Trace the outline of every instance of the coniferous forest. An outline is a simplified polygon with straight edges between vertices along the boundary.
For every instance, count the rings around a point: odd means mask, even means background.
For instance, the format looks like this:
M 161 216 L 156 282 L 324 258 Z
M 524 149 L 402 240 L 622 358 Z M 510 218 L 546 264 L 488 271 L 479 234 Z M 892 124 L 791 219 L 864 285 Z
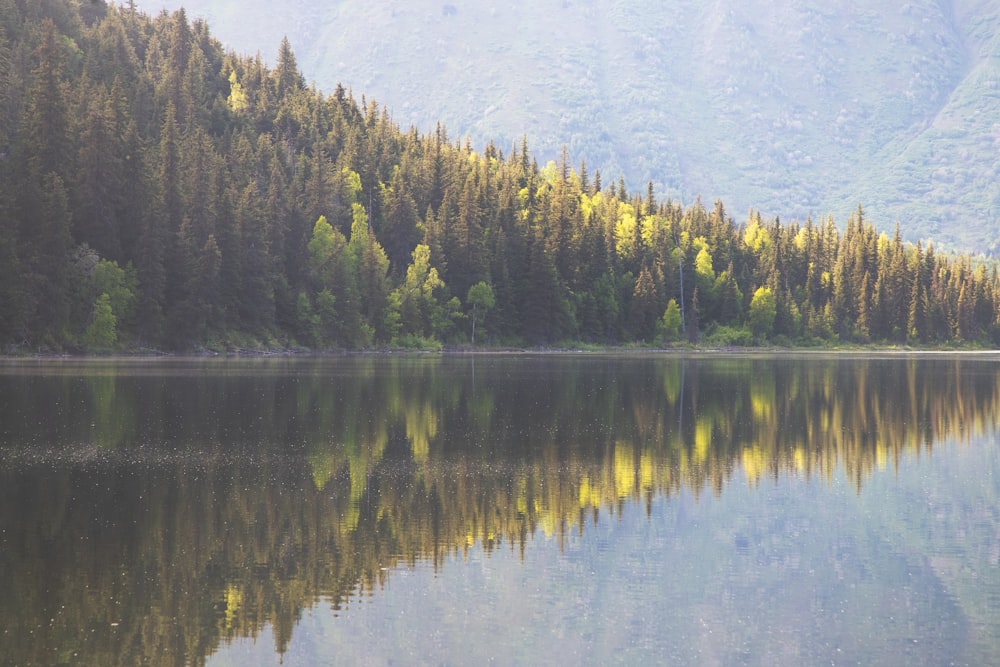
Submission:
M 5 352 L 32 350 L 348 349 L 476 344 L 519 345 L 668 343 L 685 340 L 718 345 L 851 342 L 920 345 L 1000 343 L 1000 280 L 994 265 L 904 242 L 898 224 L 894 234 L 879 233 L 860 205 L 848 220 L 781 221 L 752 210 L 737 222 L 720 202 L 682 204 L 574 164 L 567 153 L 541 167 L 526 145 L 474 147 L 438 126 L 429 132 L 396 126 L 388 110 L 339 86 L 331 94 L 307 85 L 286 39 L 272 69 L 261 58 L 226 52 L 203 21 L 190 22 L 182 11 L 150 17 L 133 7 L 72 0 L 0 0 L 0 345 Z

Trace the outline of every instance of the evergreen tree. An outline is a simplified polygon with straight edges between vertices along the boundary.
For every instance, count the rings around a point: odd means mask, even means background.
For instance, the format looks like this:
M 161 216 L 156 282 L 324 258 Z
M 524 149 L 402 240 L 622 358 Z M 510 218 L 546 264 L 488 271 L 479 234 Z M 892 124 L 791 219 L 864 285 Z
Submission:
M 236 209 L 236 227 L 240 233 L 238 254 L 240 261 L 238 271 L 240 278 L 236 300 L 238 306 L 234 324 L 240 325 L 252 332 L 259 333 L 270 331 L 275 321 L 275 285 L 278 281 L 274 272 L 276 267 L 271 259 L 270 236 L 262 200 L 255 181 L 251 181 L 244 190 Z M 233 300 L 231 296 L 227 301 L 231 304 Z
M 33 298 L 33 315 L 28 325 L 51 343 L 56 343 L 64 334 L 68 324 L 70 304 L 68 295 L 70 287 L 68 267 L 72 242 L 70 233 L 71 217 L 67 191 L 61 177 L 53 172 L 48 172 L 28 195 L 29 199 L 38 206 L 27 208 L 28 216 L 36 225 L 25 235 L 33 241 L 26 245 L 25 260 L 22 265 L 26 272 Z
M 29 90 L 25 119 L 24 145 L 28 153 L 27 163 L 31 171 L 42 176 L 52 173 L 58 175 L 64 183 L 73 170 L 73 163 L 69 160 L 72 153 L 68 130 L 69 126 L 64 84 L 62 74 L 64 68 L 55 25 L 50 19 L 44 19 L 41 24 L 41 38 L 35 54 L 38 63 L 31 73 L 32 84 Z
M 290 95 L 304 88 L 304 80 L 298 68 L 296 59 L 287 36 L 284 36 L 280 44 L 276 68 L 274 74 L 275 88 L 279 99 Z
M 408 258 L 420 239 L 420 222 L 414 198 L 409 191 L 400 169 L 396 168 L 393 172 L 392 179 L 387 190 L 385 220 L 382 232 L 386 253 L 390 261 L 393 277 L 400 278 L 405 270 Z
M 629 308 L 629 328 L 633 338 L 640 340 L 648 341 L 653 339 L 658 318 L 662 312 L 662 308 L 652 276 L 648 268 L 644 267 L 640 272 L 636 281 Z
M 907 324 L 907 338 L 908 342 L 915 343 L 924 342 L 926 335 L 926 292 L 920 280 L 914 280 L 911 294 Z
M 534 343 L 559 341 L 571 335 L 575 326 L 573 315 L 564 293 L 553 258 L 547 250 L 545 240 L 540 230 L 536 230 L 531 241 L 529 253 L 529 261 L 524 287 L 525 291 L 519 300 L 524 314 L 523 325 L 523 334 L 525 338 Z
M 699 299 L 698 288 L 695 287 L 692 294 L 690 306 L 687 310 L 687 315 L 685 324 L 685 328 L 689 341 L 694 343 L 698 341 L 701 335 L 700 326 Z

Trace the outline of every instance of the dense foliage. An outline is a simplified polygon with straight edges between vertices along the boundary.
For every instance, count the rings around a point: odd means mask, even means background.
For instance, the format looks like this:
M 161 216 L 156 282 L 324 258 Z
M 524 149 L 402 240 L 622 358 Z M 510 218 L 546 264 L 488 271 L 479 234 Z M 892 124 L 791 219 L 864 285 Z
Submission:
M 569 156 L 539 168 L 524 141 L 506 154 L 491 143 L 480 153 L 467 142 L 452 142 L 443 126 L 428 134 L 398 128 L 385 110 L 338 87 L 331 96 L 306 86 L 287 39 L 272 70 L 257 58 L 226 53 L 202 21 L 189 22 L 183 10 L 150 18 L 133 8 L 60 0 L 0 0 L 0 322 L 0 342 L 8 348 L 85 349 L 431 346 L 477 340 L 505 344 L 660 342 L 685 337 L 717 344 L 746 344 L 767 340 L 932 343 L 1000 340 L 1000 288 L 996 270 L 964 257 L 946 257 L 877 232 L 859 206 L 841 231 L 832 218 L 788 225 L 753 212 L 738 226 L 719 201 L 712 207 L 657 200 L 651 186 L 641 195 L 570 164 Z

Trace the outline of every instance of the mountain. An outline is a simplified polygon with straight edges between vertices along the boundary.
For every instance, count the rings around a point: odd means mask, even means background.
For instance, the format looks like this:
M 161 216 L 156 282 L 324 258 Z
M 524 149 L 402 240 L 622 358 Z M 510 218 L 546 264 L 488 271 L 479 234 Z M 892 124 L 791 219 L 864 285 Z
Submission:
M 328 92 L 338 84 L 387 106 L 395 122 L 427 131 L 442 120 L 452 136 L 469 136 L 476 147 L 492 139 L 507 151 L 525 136 L 542 161 L 557 157 L 562 147 L 610 180 L 622 175 L 636 191 L 652 181 L 658 193 L 683 201 L 723 199 L 734 212 L 755 208 L 787 220 L 832 213 L 842 221 L 860 202 L 878 227 L 890 230 L 898 220 L 907 239 L 933 238 L 939 246 L 997 255 L 1000 242 L 1000 0 L 820 1 L 581 0 L 487 3 L 458 0 L 342 0 L 331 4 L 292 0 L 276 11 L 262 0 L 141 0 L 140 7 L 151 13 L 184 5 L 192 18 L 205 18 L 226 46 L 271 60 L 283 35 L 288 37 L 307 79 Z

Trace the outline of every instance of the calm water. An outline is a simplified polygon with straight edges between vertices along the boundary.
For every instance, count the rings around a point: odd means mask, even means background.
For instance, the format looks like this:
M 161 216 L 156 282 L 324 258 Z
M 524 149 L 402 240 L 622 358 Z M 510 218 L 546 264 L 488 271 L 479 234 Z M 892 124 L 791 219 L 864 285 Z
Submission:
M 1000 356 L 698 356 L 496 356 L 0 361 L 0 665 L 127 665 L 500 664 L 996 664 L 1000 657 Z

